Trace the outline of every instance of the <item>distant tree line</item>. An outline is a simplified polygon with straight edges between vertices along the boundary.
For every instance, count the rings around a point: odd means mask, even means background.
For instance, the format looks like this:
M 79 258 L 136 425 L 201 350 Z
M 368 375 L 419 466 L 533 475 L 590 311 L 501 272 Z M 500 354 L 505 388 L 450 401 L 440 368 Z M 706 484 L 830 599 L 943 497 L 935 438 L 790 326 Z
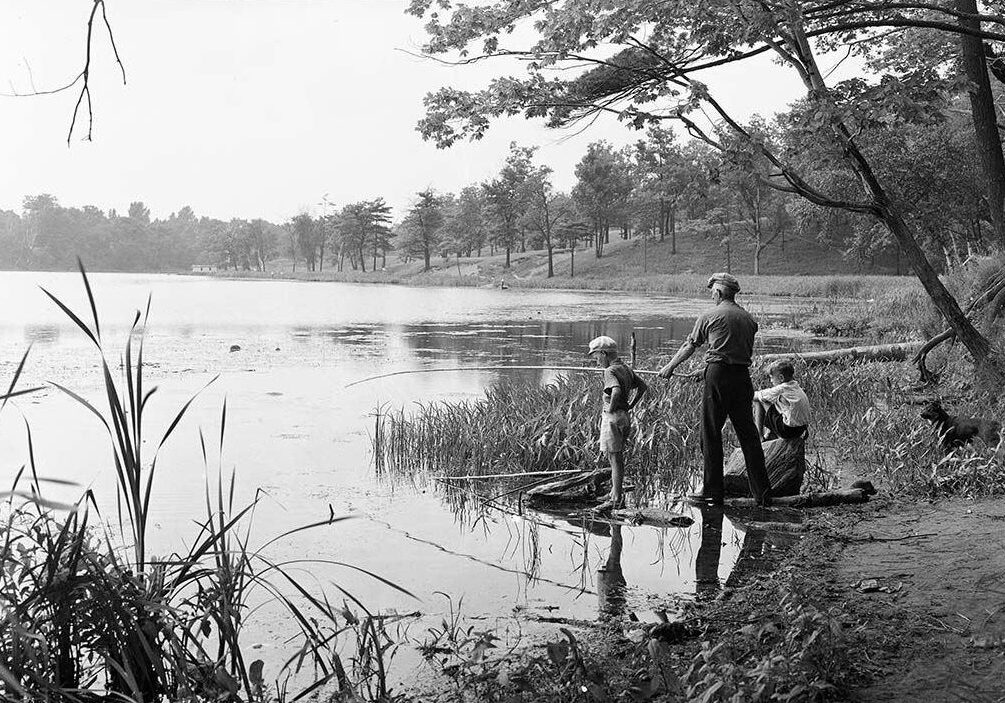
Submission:
M 636 143 L 617 150 L 605 141 L 590 144 L 575 170 L 575 185 L 568 193 L 554 186 L 552 168 L 535 162 L 535 149 L 514 144 L 496 176 L 453 193 L 427 189 L 417 193 L 395 222 L 390 206 L 381 197 L 340 206 L 325 200 L 322 214 L 301 213 L 281 225 L 261 219 L 217 219 L 198 215 L 187 205 L 164 219 L 152 219 L 144 202 L 133 202 L 125 215 L 91 206 L 65 207 L 49 194 L 25 197 L 20 212 L 0 211 L 0 267 L 8 269 L 65 269 L 80 255 L 94 268 L 109 270 L 168 271 L 204 264 L 226 269 L 267 271 L 271 261 L 282 257 L 303 270 L 373 271 L 385 266 L 390 252 L 399 259 L 417 261 L 428 271 L 437 257 L 454 258 L 501 254 L 509 268 L 513 252 L 547 251 L 548 277 L 555 275 L 554 253 L 559 250 L 572 253 L 567 274 L 575 275 L 575 251 L 586 247 L 599 259 L 612 236 L 669 243 L 670 255 L 676 254 L 678 229 L 685 223 L 691 234 L 724 251 L 727 268 L 733 264 L 736 250 L 746 251 L 755 274 L 764 272 L 764 252 L 771 247 L 781 255 L 787 240 L 812 239 L 865 262 L 879 255 L 895 260 L 898 250 L 895 240 L 871 218 L 839 210 L 825 210 L 774 187 L 700 140 L 681 140 L 671 131 L 652 125 Z M 972 248 L 986 245 L 978 169 L 964 154 L 973 151 L 972 138 L 961 120 L 950 120 L 897 134 L 882 153 L 905 182 L 903 197 L 910 200 L 924 247 L 940 259 L 965 256 Z M 817 157 L 812 143 L 799 144 L 800 130 L 790 113 L 770 123 L 756 117 L 747 128 L 766 144 L 784 144 L 811 165 Z M 836 190 L 854 187 L 841 172 L 817 168 L 817 178 Z

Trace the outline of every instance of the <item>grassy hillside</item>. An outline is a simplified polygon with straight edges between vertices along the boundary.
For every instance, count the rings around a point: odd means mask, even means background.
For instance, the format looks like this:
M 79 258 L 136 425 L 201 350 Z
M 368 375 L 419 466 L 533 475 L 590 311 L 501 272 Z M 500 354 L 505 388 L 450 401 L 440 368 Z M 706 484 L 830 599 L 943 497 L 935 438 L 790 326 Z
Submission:
M 484 286 L 505 284 L 512 287 L 530 287 L 604 289 L 696 295 L 704 295 L 704 282 L 711 272 L 728 269 L 742 278 L 745 291 L 773 295 L 871 297 L 895 287 L 916 285 L 910 278 L 890 279 L 891 267 L 863 267 L 815 241 L 792 239 L 770 245 L 761 256 L 761 276 L 753 277 L 752 247 L 747 243 L 733 244 L 728 267 L 725 248 L 682 228 L 677 239 L 677 251 L 673 254 L 670 241 L 650 241 L 646 247 L 641 240 L 623 240 L 615 233 L 602 258 L 597 259 L 591 246 L 577 249 L 575 256 L 575 277 L 570 277 L 571 254 L 568 250 L 555 252 L 555 277 L 547 279 L 547 254 L 543 251 L 511 252 L 511 267 L 505 268 L 505 254 L 458 259 L 433 258 L 431 271 L 423 272 L 421 261 L 403 261 L 392 251 L 383 270 L 362 272 L 348 269 L 340 273 L 330 268 L 309 273 L 300 262 L 295 272 L 289 259 L 270 262 L 267 273 L 229 272 L 238 277 L 289 277 L 306 280 L 332 280 L 451 286 Z

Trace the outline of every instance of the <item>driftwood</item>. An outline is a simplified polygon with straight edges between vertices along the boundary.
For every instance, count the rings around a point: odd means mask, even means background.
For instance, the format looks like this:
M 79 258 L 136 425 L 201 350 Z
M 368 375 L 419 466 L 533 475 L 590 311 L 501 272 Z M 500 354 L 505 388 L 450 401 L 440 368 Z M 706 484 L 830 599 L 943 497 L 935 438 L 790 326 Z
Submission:
M 800 508 L 823 507 L 832 505 L 863 503 L 869 500 L 867 491 L 860 488 L 847 489 L 825 492 L 818 492 L 789 496 L 774 497 L 770 500 L 772 506 Z M 752 507 L 757 505 L 753 498 L 726 498 L 726 505 L 732 507 Z
M 763 443 L 766 468 L 773 496 L 790 496 L 799 494 L 806 468 L 805 453 L 805 441 L 801 438 L 788 440 L 778 439 Z M 727 496 L 749 496 L 749 488 L 744 458 L 740 449 L 736 449 L 731 455 L 724 470 L 724 487 Z
M 611 468 L 580 472 L 576 475 L 554 481 L 527 490 L 526 496 L 529 506 L 596 502 L 610 492 L 611 482 Z
M 900 343 L 853 347 L 833 350 L 798 353 L 777 353 L 761 355 L 757 358 L 763 361 L 774 361 L 788 359 L 797 359 L 808 365 L 824 364 L 842 361 L 902 361 L 908 359 L 924 345 L 920 342 L 905 342 Z
M 654 508 L 615 509 L 612 513 L 612 517 L 616 520 L 637 525 L 645 525 L 659 527 L 688 527 L 694 523 L 694 519 L 687 515 Z
M 808 526 L 803 523 L 779 522 L 760 522 L 754 521 L 746 522 L 733 520 L 734 524 L 746 530 L 792 534 L 800 534 L 808 531 Z

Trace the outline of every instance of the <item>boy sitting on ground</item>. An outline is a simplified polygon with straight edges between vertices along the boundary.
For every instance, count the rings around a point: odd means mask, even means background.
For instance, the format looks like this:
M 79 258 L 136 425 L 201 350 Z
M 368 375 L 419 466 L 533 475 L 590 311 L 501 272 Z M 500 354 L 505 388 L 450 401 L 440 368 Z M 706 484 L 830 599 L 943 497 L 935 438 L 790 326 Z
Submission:
M 607 336 L 600 336 L 590 342 L 588 354 L 596 357 L 598 366 L 604 369 L 603 380 L 603 408 L 600 424 L 600 451 L 607 455 L 612 469 L 612 486 L 610 499 L 596 508 L 599 513 L 624 508 L 623 482 L 624 472 L 624 447 L 631 428 L 629 413 L 638 403 L 648 388 L 647 384 L 619 358 L 615 340 Z
M 755 424 L 760 435 L 765 441 L 776 438 L 793 439 L 803 436 L 806 432 L 811 418 L 810 405 L 806 394 L 794 378 L 794 367 L 790 361 L 778 361 L 767 368 L 772 387 L 755 392 L 753 406 Z

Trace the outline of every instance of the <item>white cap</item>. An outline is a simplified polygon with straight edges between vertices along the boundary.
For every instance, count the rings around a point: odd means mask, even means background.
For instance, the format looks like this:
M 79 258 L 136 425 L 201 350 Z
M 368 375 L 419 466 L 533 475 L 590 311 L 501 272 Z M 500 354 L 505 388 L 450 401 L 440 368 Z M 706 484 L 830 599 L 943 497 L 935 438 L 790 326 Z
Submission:
M 588 354 L 591 355 L 598 352 L 617 352 L 617 344 L 615 340 L 608 336 L 598 336 L 589 343 L 589 349 Z

